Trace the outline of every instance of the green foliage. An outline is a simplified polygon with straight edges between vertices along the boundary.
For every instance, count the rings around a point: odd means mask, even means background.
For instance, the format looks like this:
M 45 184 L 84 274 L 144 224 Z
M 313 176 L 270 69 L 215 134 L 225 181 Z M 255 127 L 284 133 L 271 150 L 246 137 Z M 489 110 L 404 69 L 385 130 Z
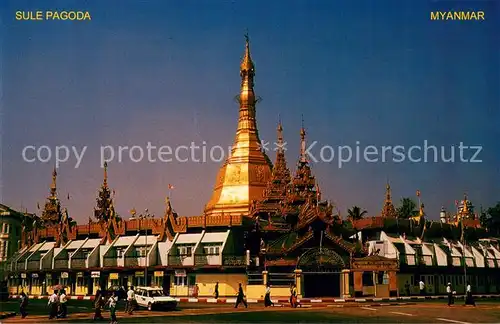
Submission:
M 496 202 L 498 203 L 494 206 L 489 208 L 485 211 L 482 211 L 479 219 L 482 227 L 486 228 L 490 236 L 494 236 L 499 237 L 500 235 L 500 202 Z
M 358 220 L 363 218 L 363 217 L 367 212 L 366 210 L 362 210 L 361 208 L 357 206 L 354 206 L 350 209 L 348 209 L 348 219 L 353 220 Z
M 407 219 L 411 217 L 417 216 L 419 211 L 418 212 L 417 205 L 414 200 L 408 197 L 406 197 L 401 199 L 400 204 L 400 205 L 397 209 L 398 218 Z

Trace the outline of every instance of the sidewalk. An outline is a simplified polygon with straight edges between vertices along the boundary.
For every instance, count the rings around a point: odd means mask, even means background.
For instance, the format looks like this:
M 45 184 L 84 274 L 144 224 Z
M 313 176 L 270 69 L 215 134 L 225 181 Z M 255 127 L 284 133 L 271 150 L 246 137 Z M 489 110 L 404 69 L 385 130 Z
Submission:
M 316 298 L 318 299 L 306 298 L 298 299 L 298 302 L 304 304 L 329 303 L 350 303 L 354 302 L 358 303 L 373 302 L 383 302 L 406 301 L 418 301 L 442 299 L 446 299 L 447 295 L 437 295 L 435 296 L 419 296 L 380 298 L 348 298 L 344 299 L 340 298 Z M 198 298 L 180 297 L 176 297 L 176 301 L 183 303 L 204 303 L 227 304 L 231 304 L 236 302 L 236 298 L 217 298 L 219 299 L 204 297 Z M 68 296 L 68 299 L 75 300 L 94 300 L 94 296 Z M 496 298 L 500 298 L 500 294 L 491 294 L 489 295 L 474 295 L 474 298 L 479 299 Z M 289 303 L 289 296 L 286 297 L 276 297 L 272 299 L 273 303 Z M 247 302 L 251 304 L 259 303 L 263 303 L 265 299 L 247 299 Z M 48 299 L 49 296 L 34 296 L 30 295 L 28 299 Z M 455 295 L 456 300 L 465 298 L 465 295 Z M 16 299 L 20 297 L 19 295 L 11 295 L 10 299 Z

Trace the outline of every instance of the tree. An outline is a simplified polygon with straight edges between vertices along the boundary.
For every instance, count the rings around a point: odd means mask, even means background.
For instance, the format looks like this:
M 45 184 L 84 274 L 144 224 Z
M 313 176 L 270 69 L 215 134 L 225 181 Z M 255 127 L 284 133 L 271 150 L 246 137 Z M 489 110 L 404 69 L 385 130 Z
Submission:
M 411 217 L 417 216 L 419 212 L 417 208 L 417 204 L 410 198 L 406 197 L 401 199 L 400 204 L 400 205 L 397 209 L 397 213 L 399 218 L 407 219 Z
M 500 236 L 500 202 L 496 202 L 498 203 L 494 206 L 487 209 L 486 212 L 482 211 L 480 217 L 481 226 L 487 229 L 489 233 L 493 236 Z
M 363 217 L 367 212 L 366 210 L 362 210 L 361 208 L 357 206 L 354 206 L 350 209 L 348 209 L 348 219 L 353 220 L 358 220 L 363 218 Z

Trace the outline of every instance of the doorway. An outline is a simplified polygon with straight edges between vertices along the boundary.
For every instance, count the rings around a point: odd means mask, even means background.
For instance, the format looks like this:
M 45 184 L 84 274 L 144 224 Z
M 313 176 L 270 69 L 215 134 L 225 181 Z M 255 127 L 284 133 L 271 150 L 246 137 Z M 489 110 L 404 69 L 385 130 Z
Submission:
M 303 272 L 303 285 L 304 297 L 308 298 L 323 297 L 340 297 L 340 272 Z

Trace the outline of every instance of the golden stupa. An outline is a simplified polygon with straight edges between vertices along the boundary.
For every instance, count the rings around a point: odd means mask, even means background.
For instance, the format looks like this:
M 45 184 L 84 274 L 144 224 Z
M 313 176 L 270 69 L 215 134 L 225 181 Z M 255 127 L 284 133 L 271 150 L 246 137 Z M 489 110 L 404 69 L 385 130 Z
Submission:
M 250 50 L 248 36 L 246 36 L 246 44 L 244 56 L 240 67 L 241 85 L 240 93 L 238 97 L 239 105 L 239 117 L 235 140 L 231 151 L 231 155 L 219 170 L 211 199 L 206 205 L 204 211 L 206 215 L 227 214 L 234 214 L 248 216 L 253 200 L 258 201 L 262 199 L 262 194 L 271 175 L 272 166 L 270 160 L 261 148 L 261 142 L 259 138 L 256 122 L 256 108 L 257 98 L 253 89 L 255 70 L 250 54 Z

